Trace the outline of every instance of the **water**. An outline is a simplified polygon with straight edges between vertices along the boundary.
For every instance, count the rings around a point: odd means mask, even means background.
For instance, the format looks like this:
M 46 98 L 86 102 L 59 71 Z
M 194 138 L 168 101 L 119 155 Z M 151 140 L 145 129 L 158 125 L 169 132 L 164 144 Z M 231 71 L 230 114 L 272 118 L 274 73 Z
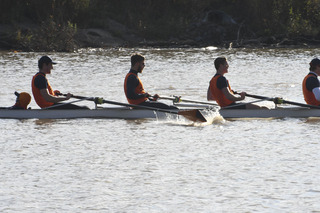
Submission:
M 319 119 L 287 119 L 246 120 L 228 121 L 217 119 L 211 124 L 196 125 L 181 121 L 80 119 L 66 120 L 14 120 L 0 119 L 0 212 L 320 212 L 319 123 Z M 224 54 L 229 60 L 230 67 L 227 76 L 233 89 L 263 96 L 279 96 L 297 102 L 303 102 L 301 83 L 308 70 L 308 64 L 312 58 L 319 55 L 319 49 L 257 49 L 253 50 L 187 49 L 114 49 L 107 50 L 91 49 L 73 53 L 50 53 L 51 58 L 59 62 L 48 77 L 53 89 L 84 96 L 97 96 L 116 101 L 124 102 L 123 81 L 130 65 L 130 55 L 136 51 L 146 55 L 146 67 L 141 77 L 146 90 L 152 94 L 157 93 L 161 95 L 180 95 L 184 98 L 205 101 L 208 83 L 214 73 L 213 59 Z M 31 78 L 37 71 L 37 60 L 43 53 L 23 53 L 1 52 L 0 57 L 0 76 L 2 83 L 0 94 L 0 106 L 11 106 L 15 102 L 14 91 L 31 93 Z M 258 104 L 272 106 L 272 102 L 262 102 Z M 78 104 L 93 106 L 90 102 L 81 102 Z M 33 100 L 29 106 L 38 108 Z

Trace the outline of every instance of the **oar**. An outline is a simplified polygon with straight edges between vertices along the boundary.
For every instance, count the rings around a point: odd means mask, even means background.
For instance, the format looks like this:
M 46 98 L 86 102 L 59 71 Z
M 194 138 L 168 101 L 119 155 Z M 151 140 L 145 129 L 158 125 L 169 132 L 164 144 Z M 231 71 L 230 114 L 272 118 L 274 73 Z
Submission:
M 257 100 L 249 102 L 243 103 L 238 103 L 234 105 L 230 105 L 222 108 L 220 109 L 230 109 L 238 107 L 244 105 L 256 103 L 268 100 L 270 99 L 268 98 L 265 99 Z
M 85 99 L 90 101 L 94 101 L 97 104 L 107 103 L 110 104 L 123 106 L 141 109 L 146 109 L 161 112 L 175 114 L 181 115 L 192 121 L 197 122 L 195 121 L 207 122 L 206 118 L 202 115 L 200 111 L 196 109 L 192 110 L 188 110 L 178 111 L 179 112 L 163 109 L 146 106 L 129 104 L 118 102 L 108 100 L 102 99 L 104 98 L 86 97 L 73 95 L 70 97 L 78 99 Z M 60 94 L 65 96 L 67 96 L 64 94 Z
M 249 94 L 246 94 L 246 96 L 259 99 L 264 99 L 271 100 L 276 104 L 288 104 L 295 105 L 303 107 L 307 107 L 311 108 L 320 109 L 320 106 L 305 104 L 296 102 L 288 101 L 278 97 L 274 98 L 270 98 L 262 96 Z
M 41 109 L 48 109 L 58 107 L 65 105 L 66 105 L 78 102 L 88 100 L 85 98 L 83 99 L 81 99 L 74 101 L 63 103 L 55 104 L 51 106 L 43 108 Z M 62 95 L 61 93 L 60 95 Z
M 178 96 L 170 97 L 160 96 L 159 99 L 162 99 L 171 100 L 175 103 L 183 102 L 196 103 L 209 105 L 218 106 L 218 105 L 213 103 L 200 101 L 190 100 L 186 99 L 182 99 L 182 98 Z

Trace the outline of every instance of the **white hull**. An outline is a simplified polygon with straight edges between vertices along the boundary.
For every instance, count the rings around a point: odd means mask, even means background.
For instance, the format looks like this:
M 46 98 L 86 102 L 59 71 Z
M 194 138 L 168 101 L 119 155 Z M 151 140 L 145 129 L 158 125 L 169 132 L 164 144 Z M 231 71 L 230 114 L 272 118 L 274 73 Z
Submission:
M 278 107 L 274 109 L 221 109 L 220 108 L 219 113 L 223 118 L 228 119 L 252 118 L 301 118 L 316 117 L 320 117 L 320 109 L 312 109 L 305 107 L 299 107 L 295 106 L 291 107 L 285 107 L 287 106 L 283 107 Z M 180 104 L 176 104 L 176 106 L 185 107 L 194 107 L 200 109 L 212 108 L 214 111 L 214 107 L 207 105 L 198 105 L 182 104 L 178 103 Z
M 219 110 L 220 115 L 226 119 L 231 118 L 301 118 L 316 117 L 320 117 L 320 109 L 313 109 L 301 107 L 283 107 L 285 108 L 269 109 L 231 109 Z
M 76 109 L 68 110 L 52 110 L 54 109 L 46 110 L 39 109 L 19 110 L 14 110 L 0 109 L 0 118 L 15 119 L 63 119 L 86 118 L 94 118 L 117 119 L 135 119 L 158 118 L 162 118 L 166 117 L 166 113 L 160 112 L 156 112 L 151 110 L 139 109 L 131 109 L 127 107 L 116 107 L 112 108 L 91 109 L 89 110 L 85 109 L 81 110 Z
M 134 109 L 127 107 L 112 107 L 108 108 L 95 109 L 85 110 L 44 110 L 40 109 L 20 110 L 16 110 L 0 109 L 0 119 L 64 119 L 87 118 L 121 119 L 146 119 L 150 118 L 155 119 L 155 118 L 164 119 L 168 116 L 172 117 L 176 117 L 177 115 L 173 113 L 167 113 L 156 111 L 149 110 L 145 109 Z M 226 119 L 249 118 L 287 118 L 285 117 L 297 118 L 320 117 L 320 109 L 312 109 L 300 107 L 285 107 L 287 108 L 267 109 L 231 109 L 219 110 L 220 115 Z M 205 109 L 203 113 L 206 117 Z M 198 109 L 202 109 L 199 106 Z

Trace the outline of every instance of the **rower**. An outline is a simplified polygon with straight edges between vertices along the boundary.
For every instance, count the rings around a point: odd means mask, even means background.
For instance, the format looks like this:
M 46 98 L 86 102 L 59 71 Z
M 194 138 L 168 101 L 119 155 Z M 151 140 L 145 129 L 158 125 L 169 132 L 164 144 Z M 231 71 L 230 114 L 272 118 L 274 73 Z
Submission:
M 124 91 L 129 104 L 138 105 L 150 107 L 164 109 L 178 109 L 174 106 L 170 106 L 163 103 L 156 101 L 160 97 L 157 94 L 152 97 L 149 93 L 145 92 L 143 85 L 139 77 L 138 78 L 138 73 L 142 73 L 143 70 L 145 66 L 145 57 L 140 54 L 133 54 L 131 57 L 131 68 L 127 75 L 126 75 L 124 83 Z
M 224 75 L 229 72 L 228 71 L 229 65 L 226 58 L 224 57 L 219 57 L 215 59 L 214 64 L 216 69 L 216 73 L 212 78 L 209 84 L 208 90 L 207 93 L 207 99 L 208 101 L 213 100 L 215 101 L 220 105 L 218 106 L 230 109 L 256 109 L 261 108 L 260 106 L 252 104 L 253 103 L 236 103 L 236 101 L 240 101 L 245 99 L 245 97 L 246 93 L 244 92 L 239 93 L 240 96 L 236 95 L 235 94 L 231 88 L 228 81 L 225 77 Z
M 29 93 L 25 92 L 20 92 L 22 93 L 15 92 L 14 94 L 17 96 L 16 101 L 16 103 L 10 108 L 13 109 L 27 109 L 28 106 L 31 101 L 31 97 Z
M 309 72 L 305 77 L 302 83 L 302 86 L 304 98 L 306 103 L 310 105 L 315 105 L 320 106 L 320 85 L 318 77 L 320 74 L 320 59 L 316 58 L 315 58 L 308 64 L 310 65 L 309 70 Z
M 14 105 L 10 107 L 0 107 L 0 109 L 15 109 L 13 110 L 27 109 L 29 104 L 31 101 L 31 97 L 29 93 L 25 92 L 21 92 L 21 93 L 16 92 L 14 93 L 16 96 L 16 101 Z
M 59 102 L 67 100 L 69 100 L 72 95 L 71 93 L 66 94 L 66 97 L 60 96 L 58 95 L 62 94 L 57 90 L 54 91 L 50 85 L 46 75 L 51 73 L 51 71 L 53 68 L 53 64 L 57 64 L 56 63 L 52 61 L 52 59 L 47 56 L 43 56 L 39 59 L 38 64 L 39 72 L 34 75 L 32 81 L 32 90 L 34 98 L 39 107 L 43 108 L 54 109 L 88 109 L 88 107 L 84 107 L 68 103 L 64 104 L 59 104 Z

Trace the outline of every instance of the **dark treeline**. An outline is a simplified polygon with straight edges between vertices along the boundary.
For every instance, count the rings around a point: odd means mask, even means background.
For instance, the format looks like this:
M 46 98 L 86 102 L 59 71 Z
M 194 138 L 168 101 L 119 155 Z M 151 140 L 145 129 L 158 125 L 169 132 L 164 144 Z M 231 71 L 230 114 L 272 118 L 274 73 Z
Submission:
M 94 28 L 108 30 L 115 37 L 126 40 L 124 32 L 135 34 L 139 41 L 163 41 L 188 42 L 194 45 L 200 44 L 221 45 L 232 42 L 239 44 L 246 40 L 255 40 L 264 38 L 267 43 L 278 42 L 285 39 L 295 39 L 299 38 L 305 41 L 316 42 L 320 39 L 320 0 L 1 0 L 0 15 L 1 30 L 0 35 L 0 48 L 19 48 L 24 50 L 69 51 L 80 46 L 75 39 L 79 29 Z M 110 25 L 110 20 L 129 30 L 123 31 Z M 10 35 L 6 30 L 11 28 Z M 138 45 L 138 43 L 130 42 L 134 45 Z

